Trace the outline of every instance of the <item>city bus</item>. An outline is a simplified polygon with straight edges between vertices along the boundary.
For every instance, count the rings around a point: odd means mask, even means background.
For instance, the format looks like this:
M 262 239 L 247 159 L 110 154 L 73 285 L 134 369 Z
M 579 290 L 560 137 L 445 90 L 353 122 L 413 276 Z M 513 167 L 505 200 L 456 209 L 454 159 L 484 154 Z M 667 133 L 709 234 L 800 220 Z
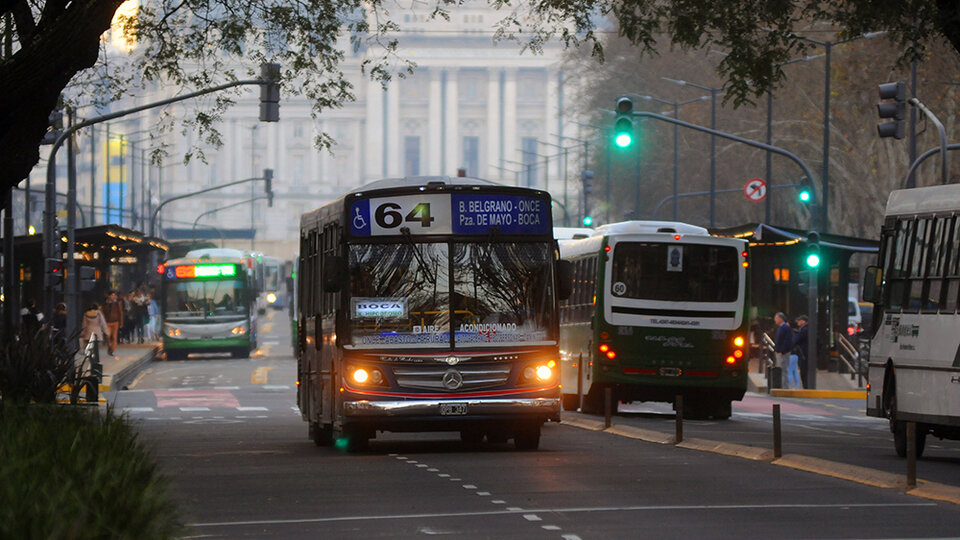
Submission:
M 539 190 L 510 187 L 475 178 L 412 177 L 376 181 L 302 216 L 298 275 L 298 405 L 316 445 L 338 444 L 350 451 L 361 449 L 380 431 L 454 431 L 468 444 L 499 443 L 512 439 L 518 449 L 538 449 L 542 423 L 559 420 L 558 297 L 563 296 L 564 272 L 552 234 L 549 193 Z
M 618 402 L 647 401 L 674 402 L 677 395 L 682 395 L 684 417 L 729 419 L 732 401 L 742 399 L 747 387 L 748 320 L 744 311 L 747 301 L 747 243 L 741 239 L 713 237 L 704 228 L 677 222 L 630 221 L 600 226 L 587 238 L 560 241 L 561 258 L 573 264 L 573 288 L 570 298 L 561 305 L 561 366 L 563 407 L 568 411 L 580 407 L 585 412 L 599 412 L 603 409 L 606 389 L 610 389 L 614 411 Z
M 882 227 L 878 266 L 867 267 L 863 299 L 874 304 L 869 330 L 872 334 L 869 347 L 867 415 L 889 419 L 896 453 L 904 458 L 907 452 L 906 422 L 916 422 L 916 456 L 922 455 L 927 433 L 942 439 L 960 439 L 960 316 L 958 312 L 958 295 L 960 291 L 960 184 L 892 191 L 889 197 Z
M 252 270 L 253 258 L 240 250 L 209 248 L 188 252 L 184 257 L 167 261 L 158 268 L 163 277 L 160 302 L 162 326 L 162 343 L 167 359 L 183 359 L 192 353 L 229 353 L 236 358 L 247 358 L 256 347 L 256 308 L 257 290 Z

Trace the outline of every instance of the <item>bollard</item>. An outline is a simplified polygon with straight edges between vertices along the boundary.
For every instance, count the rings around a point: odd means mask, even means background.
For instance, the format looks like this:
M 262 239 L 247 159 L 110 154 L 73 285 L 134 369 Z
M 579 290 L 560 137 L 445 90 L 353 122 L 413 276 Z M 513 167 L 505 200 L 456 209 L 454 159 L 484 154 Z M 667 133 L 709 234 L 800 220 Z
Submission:
M 678 444 L 683 441 L 683 395 L 676 395 L 674 406 L 676 412 L 675 416 L 676 420 L 675 435 L 675 442 Z
M 577 406 L 578 410 L 583 411 L 583 401 L 584 397 L 583 392 L 583 356 L 582 351 L 579 355 L 577 364 L 578 368 L 577 393 Z
M 611 427 L 612 407 L 612 389 L 608 387 L 604 389 L 604 403 L 605 429 Z
M 87 377 L 86 398 L 87 403 L 98 403 L 99 399 L 99 386 L 102 379 L 102 365 L 99 359 L 99 344 L 95 335 L 92 338 L 93 347 L 90 359 L 90 375 Z
M 916 473 L 916 422 L 906 422 L 907 456 L 907 488 L 915 488 L 917 484 Z
M 780 404 L 773 404 L 773 426 L 774 448 L 774 457 L 778 458 L 782 457 L 781 425 L 780 418 Z

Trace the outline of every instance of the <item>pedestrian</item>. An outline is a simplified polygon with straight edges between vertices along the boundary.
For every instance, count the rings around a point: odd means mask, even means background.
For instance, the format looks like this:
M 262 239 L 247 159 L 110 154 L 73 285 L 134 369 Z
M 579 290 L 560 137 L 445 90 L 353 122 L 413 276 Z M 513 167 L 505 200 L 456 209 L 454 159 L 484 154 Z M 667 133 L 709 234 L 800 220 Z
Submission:
M 22 309 L 21 310 L 21 326 L 24 331 L 28 333 L 36 333 L 41 327 L 43 319 L 43 313 L 40 312 L 36 306 L 35 300 L 31 298 L 26 300 Z
M 808 334 L 809 330 L 808 325 L 808 319 L 806 315 L 800 315 L 796 320 L 798 331 L 794 337 L 793 346 L 793 351 L 798 357 L 798 364 L 800 380 L 802 381 L 803 388 L 809 388 L 807 380 L 808 374 Z
M 102 311 L 108 330 L 108 354 L 113 355 L 116 349 L 119 332 L 124 320 L 124 312 L 123 305 L 119 298 L 116 290 L 110 290 L 103 306 Z
M 789 355 L 793 345 L 793 332 L 786 320 L 785 314 L 781 312 L 777 312 L 774 317 L 776 328 L 774 339 L 774 353 L 777 361 L 776 364 L 781 368 L 780 388 L 787 388 L 787 375 L 789 367 Z
M 66 328 L 67 318 L 67 311 L 65 303 L 61 302 L 55 306 L 53 314 L 51 318 L 51 324 L 54 329 L 59 332 L 64 332 Z
M 94 302 L 89 305 L 83 316 L 81 330 L 81 351 L 85 351 L 87 346 L 91 339 L 96 339 L 98 344 L 102 342 L 111 335 L 109 326 L 98 304 Z
M 147 321 L 147 339 L 150 341 L 154 341 L 158 339 L 159 315 L 159 307 L 157 303 L 153 298 L 153 294 L 149 290 L 146 294 L 147 306 L 147 312 L 148 316 Z
M 138 289 L 133 293 L 131 293 L 131 303 L 134 321 L 133 322 L 138 343 L 144 343 L 144 333 L 147 322 L 148 315 L 147 310 L 147 299 L 142 289 Z M 131 332 L 131 342 L 133 342 L 133 332 Z

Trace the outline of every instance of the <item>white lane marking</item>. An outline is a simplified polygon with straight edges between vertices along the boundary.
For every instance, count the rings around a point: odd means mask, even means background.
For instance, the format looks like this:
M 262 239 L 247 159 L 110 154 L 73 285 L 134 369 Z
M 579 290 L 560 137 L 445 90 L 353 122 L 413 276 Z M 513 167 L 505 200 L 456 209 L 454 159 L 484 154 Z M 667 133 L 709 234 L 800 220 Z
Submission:
M 260 388 L 268 390 L 286 390 L 290 389 L 290 385 L 260 385 Z
M 464 484 L 462 487 L 465 489 L 473 490 L 478 488 L 474 485 L 470 484 Z
M 490 492 L 482 491 L 478 491 L 476 494 L 476 495 L 481 496 L 490 496 L 491 494 Z
M 211 409 L 207 407 L 179 407 L 180 412 L 209 412 Z
M 150 407 L 126 407 L 122 409 L 122 412 L 137 413 L 141 413 L 154 412 L 154 408 Z
M 509 507 L 505 509 L 510 512 L 519 512 L 523 511 L 523 509 L 519 507 Z
M 428 468 L 427 471 L 430 472 L 438 472 L 439 470 L 440 469 L 432 468 Z
M 449 478 L 450 476 L 451 475 L 444 473 L 440 473 L 442 474 L 438 474 L 438 477 L 443 478 Z
M 542 525 L 542 529 L 547 530 L 558 530 L 562 529 L 558 526 L 554 525 Z
M 503 500 L 491 500 L 491 503 L 494 504 L 505 504 L 505 501 Z
M 426 468 L 430 466 L 426 464 L 425 464 L 417 464 L 416 467 L 419 468 Z
M 213 389 L 218 390 L 237 390 L 241 387 L 237 386 L 214 386 Z
M 524 514 L 523 516 L 525 520 L 532 521 L 542 521 L 542 518 L 535 514 Z
M 562 539 L 567 540 L 582 540 L 578 535 L 570 534 L 566 534 L 561 536 Z
M 754 504 L 732 505 L 679 505 L 675 506 L 661 505 L 615 507 L 553 508 L 538 509 L 540 512 L 551 513 L 576 512 L 646 511 L 661 511 L 674 512 L 678 510 L 722 511 L 734 510 L 775 509 L 834 509 L 838 507 L 849 508 L 887 508 L 932 507 L 938 506 L 937 502 L 920 502 L 916 503 L 857 503 L 847 504 L 841 503 L 819 504 Z M 316 518 L 309 518 L 278 520 L 259 520 L 224 522 L 191 523 L 186 526 L 197 528 L 204 527 L 256 526 L 268 525 L 377 520 L 393 520 L 462 517 L 516 514 L 524 510 L 518 508 L 508 508 L 504 510 L 417 514 L 357 515 Z
M 449 478 L 450 481 L 457 482 L 463 480 L 460 478 Z
M 822 428 L 806 425 L 801 424 L 797 427 L 818 431 L 837 434 L 848 436 L 856 437 L 860 437 L 861 435 L 857 433 L 854 433 L 837 430 L 828 429 Z
M 253 406 L 242 406 L 240 407 L 236 407 L 236 410 L 240 412 L 259 411 L 269 411 L 269 409 L 265 407 Z

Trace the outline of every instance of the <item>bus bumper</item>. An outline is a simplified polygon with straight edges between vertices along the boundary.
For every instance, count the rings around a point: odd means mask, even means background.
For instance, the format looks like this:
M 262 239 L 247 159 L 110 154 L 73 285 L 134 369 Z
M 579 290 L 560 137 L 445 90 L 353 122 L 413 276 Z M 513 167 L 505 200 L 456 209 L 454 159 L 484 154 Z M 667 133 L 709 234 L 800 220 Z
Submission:
M 478 417 L 491 418 L 507 418 L 538 417 L 544 420 L 559 420 L 561 398 L 506 398 L 508 399 L 422 400 L 394 401 L 350 401 L 342 403 L 344 416 L 350 418 L 418 417 L 422 418 L 429 417 L 452 420 L 460 419 L 467 420 Z M 442 409 L 448 409 L 446 416 Z

